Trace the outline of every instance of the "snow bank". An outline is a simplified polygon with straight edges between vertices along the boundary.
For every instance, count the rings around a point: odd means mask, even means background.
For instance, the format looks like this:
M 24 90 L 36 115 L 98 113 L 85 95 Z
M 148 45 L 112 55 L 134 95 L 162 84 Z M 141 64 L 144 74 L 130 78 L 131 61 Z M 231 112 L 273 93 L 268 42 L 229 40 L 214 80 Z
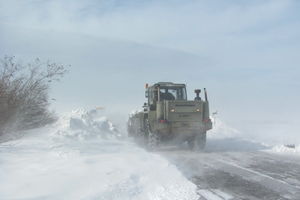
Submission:
M 92 111 L 78 110 L 61 118 L 57 124 L 30 132 L 20 139 L 0 144 L 0 199 L 85 199 L 114 200 L 119 199 L 148 200 L 189 200 L 198 199 L 196 192 L 196 186 L 187 180 L 176 168 L 159 155 L 149 153 L 132 143 L 118 139 L 120 133 L 110 121 Z
M 209 140 L 206 149 L 208 151 L 255 151 L 262 150 L 271 153 L 291 154 L 296 155 L 300 155 L 300 145 L 293 145 L 296 147 L 292 147 L 287 145 L 278 145 L 262 143 L 252 139 L 249 139 L 238 130 L 231 127 L 219 119 L 212 118 L 213 124 L 213 129 L 208 132 L 208 136 Z
M 290 147 L 286 145 L 276 145 L 278 146 L 274 146 L 270 151 L 275 153 L 290 154 L 296 155 L 300 155 L 300 145 L 292 145 L 295 147 Z
M 70 114 L 63 116 L 59 122 L 59 127 L 60 127 L 55 136 L 61 136 L 71 138 L 76 138 L 81 140 L 88 139 L 101 138 L 105 139 L 110 138 L 117 138 L 122 136 L 116 126 L 104 116 L 101 116 L 101 111 L 95 109 L 88 111 L 83 109 L 73 110 Z

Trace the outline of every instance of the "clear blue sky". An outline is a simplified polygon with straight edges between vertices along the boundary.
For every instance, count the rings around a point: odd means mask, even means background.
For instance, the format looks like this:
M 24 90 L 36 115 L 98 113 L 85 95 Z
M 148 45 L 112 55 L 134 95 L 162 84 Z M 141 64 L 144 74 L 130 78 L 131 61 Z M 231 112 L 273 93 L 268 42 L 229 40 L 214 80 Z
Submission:
M 28 61 L 37 57 L 71 65 L 70 72 L 61 83 L 55 85 L 52 90 L 52 94 L 57 100 L 53 106 L 59 110 L 69 110 L 79 107 L 105 106 L 109 110 L 123 114 L 139 107 L 144 101 L 144 84 L 160 81 L 186 82 L 190 90 L 207 87 L 210 95 L 212 110 L 218 110 L 222 119 L 248 133 L 264 134 L 265 130 L 270 130 L 279 135 L 290 134 L 290 138 L 299 133 L 300 71 L 300 0 L 266 0 L 240 1 L 206 0 L 165 0 L 87 0 L 83 1 L 39 0 L 24 1 L 20 0 L 0 0 L 0 55 L 14 55 L 23 60 Z M 189 97 L 194 98 L 190 92 Z

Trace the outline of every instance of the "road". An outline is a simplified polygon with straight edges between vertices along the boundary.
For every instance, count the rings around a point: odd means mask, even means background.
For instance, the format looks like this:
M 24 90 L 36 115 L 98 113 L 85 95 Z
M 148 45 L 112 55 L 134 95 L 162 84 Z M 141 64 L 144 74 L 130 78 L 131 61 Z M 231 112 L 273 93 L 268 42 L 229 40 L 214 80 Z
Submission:
M 249 199 L 254 200 L 269 199 L 273 200 L 280 199 L 285 199 L 300 200 L 300 157 L 274 154 L 275 153 L 269 153 L 260 149 L 259 145 L 255 145 L 242 141 L 236 141 L 233 143 L 228 143 L 228 141 L 218 141 L 214 151 L 212 143 L 205 152 L 199 153 L 195 153 L 181 148 L 171 147 L 163 148 L 158 152 L 172 163 L 176 165 L 181 172 L 198 187 L 198 192 L 202 199 L 214 200 L 235 199 Z

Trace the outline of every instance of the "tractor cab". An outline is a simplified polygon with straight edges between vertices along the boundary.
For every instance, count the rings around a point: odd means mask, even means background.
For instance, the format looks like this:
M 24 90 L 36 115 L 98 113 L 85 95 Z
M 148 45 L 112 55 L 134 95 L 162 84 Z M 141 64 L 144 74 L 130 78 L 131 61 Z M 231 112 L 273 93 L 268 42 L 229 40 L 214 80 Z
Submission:
M 176 84 L 169 82 L 159 82 L 150 87 L 146 84 L 146 98 L 148 98 L 148 105 L 150 108 L 150 110 L 155 110 L 157 102 L 168 101 L 181 101 L 179 100 L 185 101 L 187 100 L 186 85 L 184 84 Z

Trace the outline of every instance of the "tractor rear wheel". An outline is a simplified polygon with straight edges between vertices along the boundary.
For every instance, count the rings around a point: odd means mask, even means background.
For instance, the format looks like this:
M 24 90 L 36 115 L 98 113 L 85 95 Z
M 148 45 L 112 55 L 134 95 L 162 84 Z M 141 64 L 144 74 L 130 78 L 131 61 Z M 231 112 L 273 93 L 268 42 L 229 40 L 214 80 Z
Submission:
M 194 139 L 188 141 L 188 144 L 191 150 L 196 151 L 203 151 L 205 149 L 206 143 L 206 132 L 198 134 L 193 138 Z

